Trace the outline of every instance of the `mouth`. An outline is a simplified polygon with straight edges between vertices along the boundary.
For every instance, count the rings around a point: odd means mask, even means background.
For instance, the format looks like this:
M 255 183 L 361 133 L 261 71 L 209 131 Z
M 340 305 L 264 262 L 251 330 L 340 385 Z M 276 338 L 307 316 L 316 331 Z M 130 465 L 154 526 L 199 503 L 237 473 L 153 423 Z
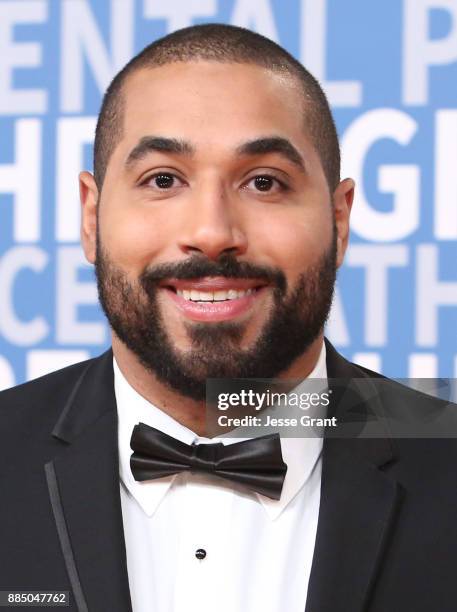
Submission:
M 199 279 L 190 280 L 182 279 L 172 279 L 161 284 L 161 288 L 165 290 L 171 300 L 186 317 L 193 320 L 213 322 L 232 319 L 248 312 L 257 302 L 259 298 L 267 288 L 267 284 L 263 281 L 252 279 L 243 279 L 219 277 L 206 277 Z

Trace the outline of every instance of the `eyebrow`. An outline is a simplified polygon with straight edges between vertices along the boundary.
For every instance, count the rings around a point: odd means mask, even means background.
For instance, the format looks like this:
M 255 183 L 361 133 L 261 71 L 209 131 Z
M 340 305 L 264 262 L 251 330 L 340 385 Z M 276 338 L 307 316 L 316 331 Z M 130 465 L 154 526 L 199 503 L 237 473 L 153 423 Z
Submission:
M 273 153 L 277 153 L 281 155 L 291 162 L 304 172 L 306 171 L 304 159 L 298 150 L 287 138 L 273 136 L 260 138 L 241 144 L 237 149 L 237 153 L 240 155 L 252 156 Z
M 243 143 L 236 148 L 236 154 L 243 156 L 248 156 L 263 155 L 271 153 L 277 153 L 281 155 L 298 167 L 301 171 L 306 172 L 305 163 L 303 157 L 294 145 L 286 138 L 275 136 L 262 137 Z M 147 136 L 142 138 L 138 143 L 130 152 L 125 163 L 125 167 L 130 167 L 136 162 L 142 159 L 152 152 L 170 153 L 187 156 L 191 156 L 195 154 L 195 147 L 187 141 L 179 139 L 156 136 Z
M 132 166 L 136 162 L 142 159 L 152 152 L 160 152 L 177 154 L 181 155 L 190 156 L 195 153 L 194 147 L 188 142 L 179 139 L 154 136 L 147 136 L 142 138 L 139 142 L 130 152 L 125 162 L 126 167 Z

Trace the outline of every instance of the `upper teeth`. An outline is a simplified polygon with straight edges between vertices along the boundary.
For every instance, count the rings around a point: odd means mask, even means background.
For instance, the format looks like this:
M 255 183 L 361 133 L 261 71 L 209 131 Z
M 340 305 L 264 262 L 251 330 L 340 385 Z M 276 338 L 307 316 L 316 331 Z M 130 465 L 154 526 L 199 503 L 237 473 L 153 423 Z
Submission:
M 225 291 L 217 291 L 213 292 L 192 290 L 183 290 L 177 289 L 177 294 L 187 300 L 198 301 L 221 301 L 231 299 L 236 299 L 252 293 L 255 290 L 251 288 L 246 290 L 238 290 L 232 289 Z

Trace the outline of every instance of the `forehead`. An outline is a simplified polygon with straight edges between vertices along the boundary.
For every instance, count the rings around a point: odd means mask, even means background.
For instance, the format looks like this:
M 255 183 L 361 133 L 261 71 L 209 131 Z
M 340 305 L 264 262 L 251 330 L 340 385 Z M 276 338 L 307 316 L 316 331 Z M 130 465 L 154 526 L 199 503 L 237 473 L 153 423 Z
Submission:
M 196 61 L 167 64 L 161 67 L 137 70 L 127 78 L 123 91 L 124 103 L 122 140 L 126 147 L 148 134 L 155 133 L 165 134 L 169 137 L 185 138 L 195 143 L 208 146 L 226 144 L 233 140 L 239 142 L 241 134 L 244 139 L 256 138 L 259 134 L 278 134 L 294 140 L 306 139 L 303 116 L 303 95 L 297 80 L 286 74 L 281 74 L 255 65 Z

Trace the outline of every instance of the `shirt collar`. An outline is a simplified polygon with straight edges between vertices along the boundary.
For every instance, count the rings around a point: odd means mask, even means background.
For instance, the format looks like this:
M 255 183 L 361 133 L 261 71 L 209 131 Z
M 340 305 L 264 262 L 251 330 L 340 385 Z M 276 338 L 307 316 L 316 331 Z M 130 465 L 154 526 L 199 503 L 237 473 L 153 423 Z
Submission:
M 148 516 L 152 516 L 164 498 L 176 477 L 175 475 L 147 482 L 135 481 L 130 468 L 130 459 L 132 452 L 130 441 L 133 429 L 137 423 L 142 422 L 188 444 L 195 442 L 221 442 L 228 444 L 239 442 L 240 438 L 218 437 L 210 440 L 201 437 L 165 413 L 138 393 L 128 382 L 113 357 L 114 377 L 114 384 L 118 416 L 118 435 L 120 478 L 129 492 Z M 305 437 L 301 438 L 281 438 L 281 446 L 283 458 L 288 467 L 280 500 L 274 500 L 259 494 L 255 494 L 271 520 L 277 518 L 294 498 L 308 480 L 321 454 L 323 443 L 322 437 Z M 309 378 L 327 379 L 325 342 L 323 342 L 318 360 Z

